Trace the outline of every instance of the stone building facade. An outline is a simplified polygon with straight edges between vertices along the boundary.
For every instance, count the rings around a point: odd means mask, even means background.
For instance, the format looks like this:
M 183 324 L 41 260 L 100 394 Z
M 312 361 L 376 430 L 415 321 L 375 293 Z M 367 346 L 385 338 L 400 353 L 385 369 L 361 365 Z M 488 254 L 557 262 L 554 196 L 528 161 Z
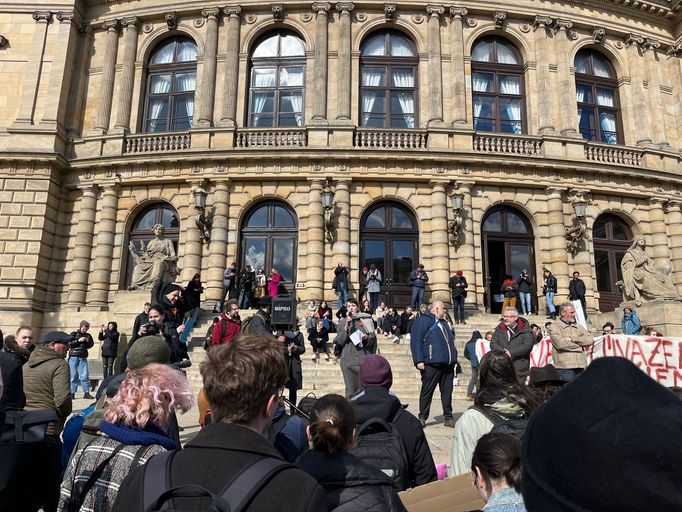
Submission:
M 501 277 L 527 267 L 537 284 L 546 266 L 559 278 L 559 295 L 566 295 L 569 275 L 577 269 L 588 286 L 588 310 L 610 310 L 618 303 L 618 262 L 633 236 L 644 235 L 654 264 L 671 271 L 675 285 L 682 291 L 681 91 L 682 19 L 679 0 L 589 0 L 431 3 L 357 2 L 258 2 L 82 0 L 46 0 L 41 3 L 10 1 L 0 5 L 0 308 L 5 329 L 28 322 L 38 327 L 64 327 L 83 315 L 106 319 L 126 295 L 132 267 L 128 243 L 144 241 L 153 222 L 162 222 L 177 246 L 182 283 L 200 272 L 209 305 L 219 300 L 223 268 L 230 262 L 278 268 L 300 299 L 332 297 L 333 268 L 340 260 L 350 265 L 352 288 L 358 289 L 360 267 L 374 261 L 383 271 L 385 300 L 398 304 L 405 302 L 407 273 L 421 261 L 430 273 L 428 297 L 448 300 L 448 276 L 461 269 L 469 281 L 468 306 L 496 310 Z M 573 223 L 575 203 L 586 203 L 585 236 L 570 251 L 565 233 Z M 207 191 L 208 238 L 196 223 L 195 192 Z M 330 190 L 334 196 L 327 216 L 322 198 Z M 453 195 L 462 199 L 456 212 L 450 204 Z

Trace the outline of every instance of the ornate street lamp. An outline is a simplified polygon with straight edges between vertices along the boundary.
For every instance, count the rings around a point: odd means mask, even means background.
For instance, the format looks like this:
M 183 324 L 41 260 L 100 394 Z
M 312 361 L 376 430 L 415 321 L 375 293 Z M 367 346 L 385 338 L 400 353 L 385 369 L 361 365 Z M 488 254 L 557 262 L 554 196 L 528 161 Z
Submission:
M 450 196 L 452 205 L 454 220 L 449 222 L 448 226 L 449 240 L 452 245 L 457 249 L 461 243 L 462 239 L 464 224 L 464 206 L 463 208 L 464 195 L 460 193 L 455 193 Z
M 208 194 L 206 190 L 201 185 L 193 190 L 194 206 L 197 212 L 195 216 L 195 223 L 200 233 L 203 243 L 210 243 L 210 231 L 212 227 L 212 218 L 206 211 L 206 202 Z
M 332 244 L 334 241 L 334 229 L 332 216 L 333 208 L 333 203 L 334 193 L 331 187 L 331 180 L 327 177 L 322 193 L 322 197 L 321 199 L 324 210 L 324 225 L 325 239 L 327 243 Z

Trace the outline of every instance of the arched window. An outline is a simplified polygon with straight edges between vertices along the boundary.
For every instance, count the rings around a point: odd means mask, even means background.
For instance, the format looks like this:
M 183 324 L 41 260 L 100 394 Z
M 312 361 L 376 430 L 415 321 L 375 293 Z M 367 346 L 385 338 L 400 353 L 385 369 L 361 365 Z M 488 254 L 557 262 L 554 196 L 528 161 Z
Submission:
M 196 82 L 197 54 L 196 44 L 190 38 L 178 36 L 163 41 L 152 53 L 148 64 L 144 114 L 143 131 L 148 132 L 183 131 L 188 130 L 192 127 L 192 119 L 194 108 L 194 98 Z
M 127 248 L 131 241 L 139 250 L 143 245 L 146 246 L 155 236 L 152 230 L 153 226 L 157 224 L 163 225 L 165 229 L 164 236 L 172 241 L 177 256 L 178 253 L 178 244 L 180 228 L 180 223 L 178 214 L 174 208 L 168 204 L 164 203 L 155 203 L 143 209 L 135 218 L 128 234 L 128 244 L 125 245 L 124 269 L 122 273 L 124 277 L 122 283 L 122 289 L 126 289 L 131 283 L 131 279 L 135 265 L 135 261 Z
M 575 67 L 577 102 L 580 132 L 584 139 L 612 144 L 623 144 L 623 139 L 619 99 L 618 92 L 618 84 L 614 68 L 603 55 L 595 51 L 587 49 L 578 52 L 574 60 Z
M 363 127 L 388 128 L 414 128 L 418 125 L 417 114 L 417 72 L 418 58 L 415 45 L 407 36 L 395 31 L 380 31 L 373 34 L 364 41 L 361 48 L 360 122 Z
M 631 229 L 623 219 L 611 213 L 603 213 L 595 220 L 592 230 L 592 237 L 593 241 L 597 290 L 599 294 L 599 306 L 601 313 L 615 310 L 623 299 L 622 293 L 617 283 L 622 280 L 621 262 L 630 245 L 633 235 Z
M 250 87 L 248 115 L 248 125 L 252 127 L 295 126 L 302 126 L 304 118 L 305 46 L 303 39 L 289 31 L 281 30 L 268 33 L 255 44 L 250 57 Z
M 499 132 L 521 134 L 527 132 L 524 98 L 523 62 L 520 54 L 510 42 L 498 37 L 484 37 L 475 43 L 472 50 L 472 78 L 474 129 L 478 131 Z

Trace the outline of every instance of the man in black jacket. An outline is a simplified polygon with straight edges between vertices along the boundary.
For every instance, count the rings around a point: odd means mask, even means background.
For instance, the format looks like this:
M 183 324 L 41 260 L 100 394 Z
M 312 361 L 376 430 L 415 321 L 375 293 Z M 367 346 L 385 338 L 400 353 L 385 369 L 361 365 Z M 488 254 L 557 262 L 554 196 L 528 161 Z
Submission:
M 89 321 L 82 320 L 79 326 L 79 330 L 71 333 L 71 340 L 69 343 L 69 352 L 68 363 L 70 371 L 71 383 L 71 398 L 75 400 L 75 395 L 77 390 L 79 379 L 84 393 L 83 399 L 93 399 L 89 392 L 90 391 L 88 367 L 88 350 L 94 346 L 94 341 L 91 335 L 87 332 L 90 327 Z
M 503 312 L 503 320 L 496 328 L 493 334 L 490 346 L 491 350 L 497 350 L 504 351 L 512 360 L 518 376 L 525 378 L 529 371 L 530 363 L 530 354 L 533 348 L 535 339 L 530 324 L 527 320 L 520 318 L 517 309 L 508 306 Z
M 585 300 L 586 288 L 585 284 L 583 280 L 579 278 L 580 273 L 576 270 L 573 274 L 573 279 L 569 283 L 569 300 L 573 301 L 575 300 L 579 300 L 581 304 L 583 312 L 584 318 L 587 319 L 586 302 Z
M 205 427 L 173 457 L 170 469 L 170 483 L 172 487 L 183 485 L 197 485 L 219 495 L 226 485 L 253 463 L 265 458 L 283 460 L 281 454 L 262 436 L 270 425 L 278 403 L 278 397 L 287 379 L 287 369 L 281 347 L 272 338 L 257 336 L 239 336 L 232 343 L 211 348 L 201 368 L 206 398 L 211 407 L 213 422 Z M 263 512 L 326 512 L 324 492 L 314 479 L 298 469 L 289 467 L 284 469 L 271 478 L 249 503 L 248 510 Z M 123 483 L 113 507 L 113 512 L 136 512 L 142 510 L 141 503 L 145 465 L 134 469 Z M 208 497 L 183 497 L 174 499 L 175 508 L 185 510 L 207 510 L 212 500 Z
M 410 487 L 414 487 L 438 480 L 434 461 L 422 427 L 418 419 L 406 410 L 397 397 L 389 392 L 392 382 L 392 371 L 388 361 L 380 355 L 369 355 L 360 362 L 360 382 L 363 390 L 351 399 L 358 427 L 371 418 L 379 418 L 395 426 L 404 442 L 409 462 L 409 477 Z
M 467 293 L 468 284 L 466 279 L 463 275 L 463 271 L 458 270 L 455 275 L 451 276 L 449 282 L 449 287 L 451 292 L 453 307 L 453 315 L 456 323 L 466 324 L 464 314 L 464 304 Z

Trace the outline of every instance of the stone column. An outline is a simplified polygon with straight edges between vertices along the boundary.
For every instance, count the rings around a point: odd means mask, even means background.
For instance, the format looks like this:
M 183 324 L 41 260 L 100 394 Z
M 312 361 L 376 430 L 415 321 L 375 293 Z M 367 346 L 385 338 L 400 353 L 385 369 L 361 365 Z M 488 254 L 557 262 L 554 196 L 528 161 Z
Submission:
M 317 2 L 312 4 L 312 8 L 316 13 L 316 24 L 315 47 L 313 73 L 313 110 L 312 121 L 316 124 L 326 124 L 327 120 L 327 93 L 328 71 L 328 12 L 331 6 L 328 2 Z
M 563 209 L 564 204 L 563 194 L 567 189 L 559 187 L 547 187 L 548 198 L 547 203 L 547 221 L 548 225 L 547 230 L 549 238 L 549 258 L 547 266 L 558 281 L 558 295 L 567 296 L 568 284 L 568 255 L 565 236 L 565 221 Z M 538 284 L 540 284 L 540 276 L 537 277 Z
M 336 9 L 340 12 L 339 25 L 338 71 L 337 88 L 337 95 L 338 107 L 336 120 L 351 123 L 351 86 L 352 82 L 351 75 L 351 12 L 354 8 L 353 2 L 340 2 L 336 4 Z
M 218 8 L 208 8 L 201 11 L 202 16 L 206 18 L 206 36 L 201 79 L 200 85 L 201 89 L 198 93 L 198 107 L 196 127 L 205 128 L 213 126 L 213 114 L 215 97 L 218 37 L 218 25 L 220 12 Z
M 468 12 L 465 7 L 450 7 L 451 23 L 452 51 L 452 67 L 454 114 L 454 125 L 467 125 L 466 75 L 465 77 L 464 53 L 463 30 L 463 24 L 464 18 Z
M 118 48 L 119 26 L 118 20 L 112 20 L 104 23 L 103 26 L 106 31 L 106 39 L 104 53 L 104 62 L 102 72 L 98 102 L 95 130 L 96 134 L 107 134 L 109 127 L 114 87 L 115 71 Z
M 34 113 L 37 100 L 38 88 L 43 66 L 43 58 L 49 25 L 52 19 L 52 14 L 47 11 L 35 11 L 32 16 L 36 23 L 29 52 L 28 61 L 25 66 L 26 73 L 22 81 L 21 93 L 18 112 L 14 125 L 32 125 L 34 121 Z
M 654 121 L 651 127 L 651 134 L 653 137 L 653 142 L 661 146 L 671 146 L 666 140 L 666 118 L 660 88 L 660 82 L 658 72 L 658 62 L 656 56 L 656 50 L 661 46 L 660 42 L 654 39 L 648 38 L 644 41 L 643 50 L 643 55 L 646 65 L 646 77 L 648 81 L 648 104 L 651 117 Z
M 99 221 L 97 225 L 97 236 L 94 251 L 94 268 L 92 281 L 88 291 L 88 305 L 103 306 L 107 305 L 109 301 L 109 296 L 114 246 L 116 230 L 116 219 L 118 208 L 118 203 L 121 189 L 118 184 L 104 186 L 102 193 L 102 201 Z
M 318 299 L 322 297 L 324 292 L 324 272 L 325 268 L 324 247 L 324 210 L 322 205 L 321 196 L 324 180 L 320 179 L 309 179 L 309 185 L 308 218 L 308 238 L 307 242 L 308 260 L 308 265 L 306 275 L 306 297 L 311 298 Z
M 79 27 L 80 36 L 78 43 L 79 52 L 78 63 L 75 69 L 75 75 L 76 79 L 71 81 L 71 87 L 68 99 L 66 120 L 68 129 L 71 133 L 70 137 L 75 137 L 81 134 L 81 123 L 80 119 L 84 101 L 87 81 L 83 78 L 87 75 L 90 59 L 90 53 L 92 45 L 93 35 L 89 23 L 82 23 Z
M 669 244 L 672 268 L 672 278 L 679 294 L 682 294 L 682 202 L 678 201 L 670 201 L 667 206 L 667 222 L 669 238 Z
M 592 263 L 592 256 L 589 248 L 591 244 L 589 240 L 593 239 L 588 233 L 587 249 L 579 251 L 573 256 L 570 268 L 567 276 L 571 278 L 574 271 L 579 271 L 581 279 L 585 282 L 586 290 L 586 304 L 588 316 L 592 313 L 599 311 L 598 303 L 595 299 L 595 293 L 597 292 L 595 268 Z M 569 196 L 576 196 L 580 195 L 589 202 L 589 189 L 576 189 L 569 190 Z M 541 294 L 542 282 L 542 274 L 541 270 L 536 278 L 536 286 L 537 284 Z M 588 226 L 593 224 L 594 219 L 590 215 L 590 208 L 588 205 L 588 212 L 586 220 Z M 595 209 L 597 216 L 600 212 Z
M 663 268 L 671 266 L 670 259 L 669 242 L 666 225 L 666 218 L 664 210 L 663 200 L 653 197 L 650 200 L 649 214 L 651 242 L 651 256 L 656 267 Z
M 181 282 L 188 282 L 197 273 L 201 273 L 202 254 L 203 244 L 201 238 L 200 233 L 195 221 L 197 212 L 193 205 L 194 205 L 193 195 L 195 190 L 201 187 L 205 189 L 209 186 L 202 180 L 190 181 L 191 189 L 189 200 L 190 207 L 188 209 L 186 224 L 183 261 L 181 265 L 182 271 Z M 206 202 L 210 205 L 210 200 Z
M 534 23 L 536 55 L 537 55 L 537 68 L 536 72 L 537 80 L 537 108 L 539 116 L 539 134 L 555 134 L 555 127 L 553 123 L 553 107 L 554 95 L 552 90 L 551 77 L 548 60 L 551 54 L 551 43 L 548 33 L 551 29 L 554 22 L 552 18 L 544 16 L 536 15 Z
M 575 39 L 575 32 L 571 30 L 573 25 L 570 20 L 558 19 L 555 25 L 557 31 L 555 37 L 555 49 L 558 60 L 557 65 L 557 69 L 559 84 L 560 122 L 560 133 L 565 136 L 577 137 L 577 132 L 576 127 L 578 123 L 576 109 L 576 95 L 575 80 L 570 71 L 571 64 L 569 54 L 569 49 L 572 44 L 572 39 Z
M 429 84 L 428 92 L 429 102 L 429 113 L 428 126 L 439 125 L 443 123 L 443 93 L 442 76 L 441 53 L 440 22 L 440 15 L 444 13 L 445 9 L 442 5 L 427 5 L 426 9 L 428 18 L 428 43 L 427 56 L 428 60 Z
M 650 118 L 643 85 L 644 77 L 642 73 L 643 63 L 640 54 L 640 48 L 645 42 L 643 37 L 635 34 L 631 34 L 625 38 L 627 49 L 628 66 L 631 73 L 631 101 L 633 109 L 634 119 L 634 125 L 636 128 L 636 145 L 646 145 L 651 144 Z
M 457 258 L 456 263 L 457 268 L 452 270 L 462 270 L 468 284 L 467 292 L 467 297 L 465 303 L 478 310 L 477 296 L 478 290 L 477 274 L 475 265 L 474 226 L 472 215 L 473 211 L 472 196 L 472 189 L 475 183 L 471 182 L 457 181 L 457 192 L 463 194 L 463 204 L 465 219 L 463 231 L 463 239 L 461 244 L 457 249 L 456 254 Z
M 71 82 L 74 76 L 74 68 L 77 49 L 78 34 L 73 12 L 60 12 L 55 15 L 60 24 L 55 24 L 58 34 L 52 34 L 50 40 L 55 52 L 52 58 L 52 65 L 50 69 L 50 76 L 49 87 L 44 106 L 43 114 L 40 124 L 48 128 L 53 128 L 63 129 L 66 122 L 66 109 Z
M 446 303 L 451 303 L 451 298 L 448 290 L 449 276 L 449 240 L 447 228 L 447 214 L 448 204 L 445 189 L 449 182 L 432 180 L 430 183 L 432 187 L 431 200 L 432 223 L 431 228 L 431 260 L 429 280 L 429 288 L 431 292 L 431 301 L 440 300 Z
M 121 76 L 118 88 L 118 98 L 120 102 L 118 109 L 114 128 L 116 132 L 130 133 L 130 124 L 132 104 L 135 69 L 140 21 L 137 17 L 122 18 L 121 24 L 124 29 L 123 41 L 124 51 Z
M 237 5 L 225 7 L 222 12 L 228 17 L 227 24 L 227 41 L 225 71 L 225 98 L 222 111 L 221 121 L 221 125 L 228 127 L 237 127 L 236 119 L 239 72 L 239 52 L 240 30 L 240 17 L 241 7 Z
M 99 189 L 94 185 L 83 189 L 74 248 L 70 274 L 69 291 L 67 301 L 68 306 L 81 306 L 85 304 L 93 245 L 93 237 L 96 215 L 97 196 Z
M 333 246 L 334 264 L 343 261 L 350 269 L 350 190 L 351 178 L 335 180 L 335 184 L 334 203 L 337 215 L 335 219 L 336 223 L 336 238 Z M 352 279 L 353 275 L 348 277 Z
M 206 286 L 205 300 L 216 303 L 222 299 L 223 277 L 223 273 L 227 265 L 228 216 L 229 214 L 229 182 L 224 179 L 215 183 L 213 195 L 213 223 L 211 231 L 211 241 L 209 246 L 208 267 Z

